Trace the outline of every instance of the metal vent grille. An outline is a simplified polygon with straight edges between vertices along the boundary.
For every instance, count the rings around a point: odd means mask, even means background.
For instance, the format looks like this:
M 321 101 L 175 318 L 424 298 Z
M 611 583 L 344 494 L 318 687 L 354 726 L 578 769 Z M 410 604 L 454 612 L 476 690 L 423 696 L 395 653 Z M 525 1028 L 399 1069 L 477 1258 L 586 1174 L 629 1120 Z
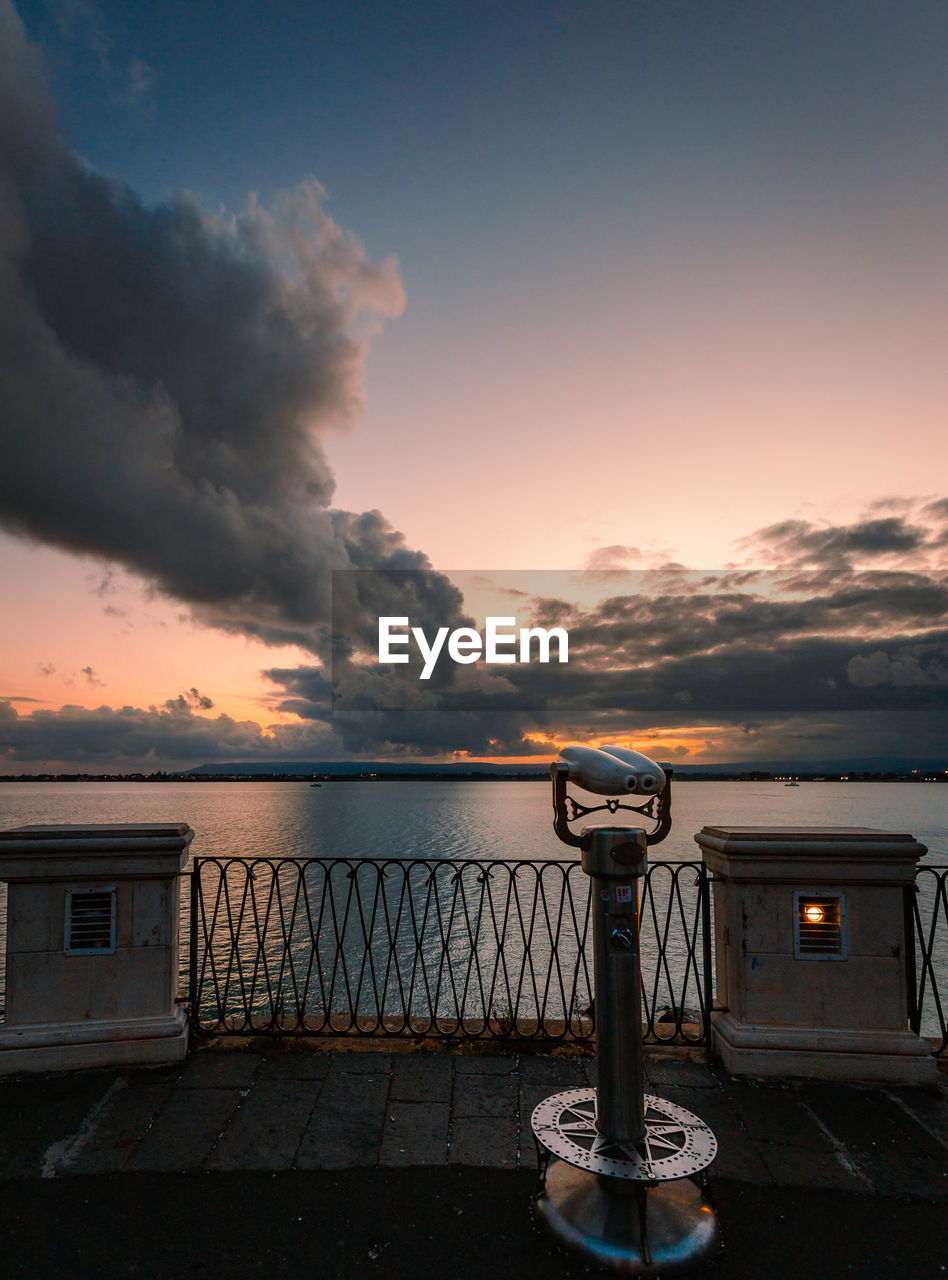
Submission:
M 71 890 L 66 892 L 65 953 L 83 955 L 115 952 L 115 889 L 103 890 Z
M 796 958 L 846 959 L 846 943 L 844 925 L 845 916 L 843 895 L 839 893 L 806 892 L 798 891 L 795 895 L 795 944 L 794 953 Z

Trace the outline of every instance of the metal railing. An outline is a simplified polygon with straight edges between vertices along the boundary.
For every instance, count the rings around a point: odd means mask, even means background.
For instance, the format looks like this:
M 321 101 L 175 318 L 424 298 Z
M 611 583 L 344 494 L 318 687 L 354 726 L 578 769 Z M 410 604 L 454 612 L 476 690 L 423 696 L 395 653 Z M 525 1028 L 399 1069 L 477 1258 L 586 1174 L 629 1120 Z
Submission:
M 588 879 L 577 860 L 320 859 L 302 858 L 195 858 L 190 887 L 189 990 L 194 1028 L 202 1034 L 282 1034 L 591 1040 L 595 1030 Z M 663 1042 L 706 1043 L 711 994 L 710 893 L 703 863 L 651 863 L 640 900 L 645 1038 Z
M 945 1002 L 948 998 L 948 989 L 939 986 L 939 975 L 943 984 L 948 974 L 948 864 L 921 865 L 917 868 L 914 890 L 908 887 L 905 894 L 905 918 L 909 1020 L 911 1029 L 931 1040 L 935 1056 L 948 1056 L 948 1025 Z

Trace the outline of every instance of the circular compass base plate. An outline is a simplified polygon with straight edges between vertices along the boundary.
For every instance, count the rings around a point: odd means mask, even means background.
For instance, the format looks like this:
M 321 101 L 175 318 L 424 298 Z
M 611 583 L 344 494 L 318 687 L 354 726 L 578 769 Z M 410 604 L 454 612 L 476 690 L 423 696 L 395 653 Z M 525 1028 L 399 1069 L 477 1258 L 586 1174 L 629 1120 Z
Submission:
M 555 1159 L 547 1170 L 544 1187 L 534 1201 L 535 1218 L 561 1246 L 587 1264 L 618 1275 L 650 1278 L 679 1275 L 700 1265 L 714 1254 L 720 1242 L 716 1216 L 699 1188 L 691 1180 L 681 1179 L 649 1188 L 639 1184 L 634 1195 L 615 1195 L 603 1186 L 596 1174 Z
M 532 1116 L 532 1128 L 537 1142 L 554 1156 L 583 1170 L 610 1178 L 642 1183 L 656 1183 L 691 1177 L 705 1169 L 713 1160 L 717 1151 L 717 1143 L 711 1130 L 698 1116 L 682 1107 L 653 1095 L 644 1094 L 645 1136 L 640 1142 L 621 1141 L 600 1134 L 596 1127 L 596 1091 L 590 1088 L 568 1090 L 547 1098 L 536 1107 Z

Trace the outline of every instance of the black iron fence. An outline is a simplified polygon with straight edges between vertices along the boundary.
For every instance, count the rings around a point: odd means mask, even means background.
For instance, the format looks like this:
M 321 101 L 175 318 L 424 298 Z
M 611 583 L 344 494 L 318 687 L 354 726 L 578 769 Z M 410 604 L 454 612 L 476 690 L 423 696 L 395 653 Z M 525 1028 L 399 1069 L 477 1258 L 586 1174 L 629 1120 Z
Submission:
M 589 1041 L 595 1030 L 588 878 L 577 860 L 554 861 L 279 858 L 195 858 L 190 887 L 189 991 L 194 1027 L 202 1034 L 345 1034 Z M 708 878 L 701 862 L 652 862 L 642 886 L 641 907 L 644 1030 L 649 1041 L 706 1043 L 711 995 L 711 929 Z
M 948 999 L 948 906 L 948 864 L 922 865 L 917 868 L 914 890 L 908 889 L 905 896 L 905 917 L 907 945 L 909 1022 L 912 1030 L 932 1040 L 936 1056 L 948 1056 L 948 1027 L 945 1003 Z

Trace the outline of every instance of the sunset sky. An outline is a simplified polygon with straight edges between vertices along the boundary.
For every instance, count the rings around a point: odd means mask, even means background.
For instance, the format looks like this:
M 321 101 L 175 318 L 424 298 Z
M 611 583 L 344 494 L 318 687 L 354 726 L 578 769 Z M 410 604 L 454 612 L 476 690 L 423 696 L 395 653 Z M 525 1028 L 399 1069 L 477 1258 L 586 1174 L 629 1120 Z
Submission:
M 682 761 L 948 754 L 948 498 L 948 8 L 937 2 L 792 4 L 639 2 L 226 4 L 0 0 L 0 584 L 6 606 L 0 670 L 0 770 L 183 768 L 210 760 L 542 756 L 567 737 L 626 741 Z M 328 671 L 331 571 L 355 571 L 351 640 L 359 658 L 391 570 L 408 571 L 404 610 L 453 627 L 516 598 L 518 616 L 577 628 L 569 673 L 523 667 L 499 684 L 473 668 L 424 695 L 356 662 Z M 763 572 L 743 581 L 721 574 L 732 565 Z M 713 573 L 661 577 L 669 564 Z

